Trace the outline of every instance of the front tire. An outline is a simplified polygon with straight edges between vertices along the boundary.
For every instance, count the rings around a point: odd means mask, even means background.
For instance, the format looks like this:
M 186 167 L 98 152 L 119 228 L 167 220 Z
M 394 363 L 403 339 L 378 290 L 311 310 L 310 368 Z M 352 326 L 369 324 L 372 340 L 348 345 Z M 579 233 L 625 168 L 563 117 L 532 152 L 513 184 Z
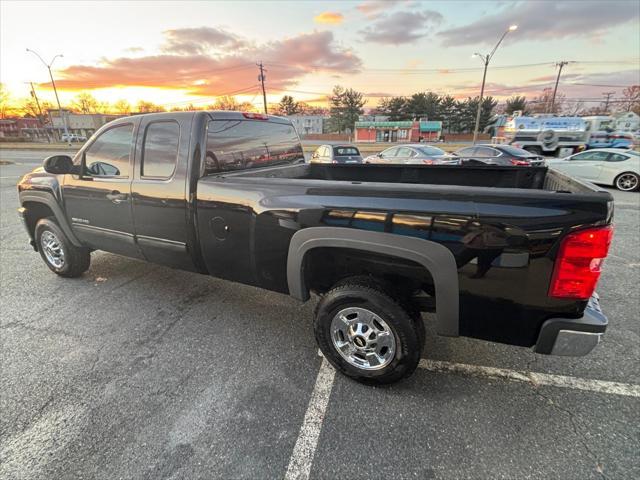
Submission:
M 314 327 L 315 336 L 319 347 L 329 362 L 339 371 L 361 383 L 378 385 L 394 383 L 412 374 L 418 365 L 424 342 L 423 332 L 419 331 L 421 326 L 402 304 L 391 297 L 380 287 L 375 284 L 365 285 L 355 278 L 353 282 L 345 281 L 324 295 L 317 306 Z
M 619 190 L 624 191 L 635 191 L 640 189 L 640 177 L 636 174 L 632 172 L 626 172 L 617 176 L 614 182 L 614 186 Z
M 57 224 L 53 218 L 44 218 L 37 222 L 35 230 L 35 237 L 39 252 L 46 265 L 55 273 L 61 276 L 71 278 L 80 276 L 90 267 L 90 251 L 85 248 L 76 247 L 67 237 L 62 230 Z

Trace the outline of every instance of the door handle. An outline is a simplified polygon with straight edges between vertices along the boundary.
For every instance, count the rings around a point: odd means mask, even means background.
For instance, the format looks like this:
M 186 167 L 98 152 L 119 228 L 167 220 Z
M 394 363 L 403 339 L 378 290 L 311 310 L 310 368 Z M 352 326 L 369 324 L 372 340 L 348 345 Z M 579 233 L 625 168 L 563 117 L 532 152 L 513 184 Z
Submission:
M 128 197 L 127 194 L 121 193 L 119 191 L 115 190 L 105 196 L 111 201 L 111 202 L 115 204 L 119 204 L 126 201 Z

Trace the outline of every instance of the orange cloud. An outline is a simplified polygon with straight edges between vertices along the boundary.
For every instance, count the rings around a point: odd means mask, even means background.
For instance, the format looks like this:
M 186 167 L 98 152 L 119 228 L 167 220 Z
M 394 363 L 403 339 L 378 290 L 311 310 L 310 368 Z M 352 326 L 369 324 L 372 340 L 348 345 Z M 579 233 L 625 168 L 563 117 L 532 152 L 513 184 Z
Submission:
M 183 90 L 192 95 L 215 96 L 232 92 L 257 90 L 257 69 L 255 59 L 262 59 L 266 67 L 267 87 L 289 87 L 296 84 L 301 78 L 312 72 L 338 73 L 357 73 L 362 67 L 362 60 L 352 52 L 337 45 L 331 32 L 315 32 L 253 46 L 245 39 L 221 35 L 220 29 L 215 32 L 196 29 L 179 29 L 164 33 L 170 41 L 170 49 L 165 49 L 165 53 L 158 55 L 104 59 L 97 65 L 72 65 L 59 71 L 56 83 L 59 89 L 73 91 L 117 87 L 152 87 Z M 192 47 L 194 36 L 203 34 L 217 43 L 216 47 L 222 42 L 232 43 L 233 47 L 225 47 L 219 52 L 207 54 Z M 240 43 L 245 48 L 237 48 Z
M 324 12 L 314 17 L 314 22 L 322 24 L 340 24 L 344 21 L 344 16 L 338 12 Z

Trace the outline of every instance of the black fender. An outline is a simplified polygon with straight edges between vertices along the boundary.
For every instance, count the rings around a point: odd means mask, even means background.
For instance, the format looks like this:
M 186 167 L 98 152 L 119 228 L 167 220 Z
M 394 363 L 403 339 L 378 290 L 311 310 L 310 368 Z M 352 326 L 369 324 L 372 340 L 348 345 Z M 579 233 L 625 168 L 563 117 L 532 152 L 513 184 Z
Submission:
M 290 296 L 305 302 L 310 297 L 308 288 L 304 281 L 304 257 L 312 249 L 322 247 L 331 247 L 355 249 L 389 255 L 413 261 L 421 265 L 429 271 L 434 281 L 436 297 L 436 330 L 439 335 L 459 336 L 459 291 L 457 265 L 454 257 L 450 250 L 442 245 L 428 240 L 386 233 L 335 227 L 310 227 L 298 231 L 292 236 L 288 251 L 287 268 L 287 279 Z
M 52 194 L 46 191 L 30 190 L 19 192 L 19 198 L 22 205 L 26 202 L 35 202 L 44 204 L 52 211 L 55 217 L 56 221 L 67 237 L 76 247 L 83 247 L 82 243 L 78 240 L 70 226 L 64 213 L 61 207 Z

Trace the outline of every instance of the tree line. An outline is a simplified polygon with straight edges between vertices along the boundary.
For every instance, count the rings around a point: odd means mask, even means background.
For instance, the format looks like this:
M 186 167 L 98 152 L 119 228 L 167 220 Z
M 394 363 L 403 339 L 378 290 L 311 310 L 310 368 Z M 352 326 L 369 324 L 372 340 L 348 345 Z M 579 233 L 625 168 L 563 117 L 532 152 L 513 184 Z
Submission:
M 479 97 L 461 99 L 428 91 L 415 93 L 409 96 L 396 96 L 384 98 L 369 113 L 373 115 L 383 115 L 394 121 L 424 118 L 442 121 L 444 133 L 469 133 L 474 130 Z M 553 93 L 551 89 L 546 89 L 539 95 L 529 100 L 524 96 L 513 95 L 500 105 L 495 97 L 489 96 L 482 99 L 480 122 L 480 132 L 488 126 L 494 114 L 512 114 L 517 110 L 526 114 L 549 113 L 567 115 L 597 115 L 608 114 L 614 111 L 632 111 L 640 115 L 640 86 L 634 85 L 623 90 L 621 99 L 614 103 L 587 107 L 581 101 L 569 99 L 562 93 L 558 93 L 552 102 Z M 327 98 L 328 108 L 297 101 L 291 95 L 284 95 L 278 103 L 268 105 L 269 113 L 279 115 L 329 115 L 328 130 L 332 132 L 351 132 L 360 115 L 364 114 L 365 96 L 362 92 L 337 85 Z M 127 114 L 172 111 L 215 110 L 262 111 L 261 105 L 240 101 L 234 96 L 217 97 L 213 102 L 204 104 L 184 103 L 167 107 L 143 99 L 133 105 L 124 99 L 111 103 L 100 101 L 88 92 L 81 92 L 62 108 L 85 114 Z M 58 108 L 50 102 L 41 100 L 39 108 L 34 97 L 25 98 L 14 101 L 0 82 L 0 118 L 20 116 L 39 118 L 41 111 L 45 119 L 48 110 Z

